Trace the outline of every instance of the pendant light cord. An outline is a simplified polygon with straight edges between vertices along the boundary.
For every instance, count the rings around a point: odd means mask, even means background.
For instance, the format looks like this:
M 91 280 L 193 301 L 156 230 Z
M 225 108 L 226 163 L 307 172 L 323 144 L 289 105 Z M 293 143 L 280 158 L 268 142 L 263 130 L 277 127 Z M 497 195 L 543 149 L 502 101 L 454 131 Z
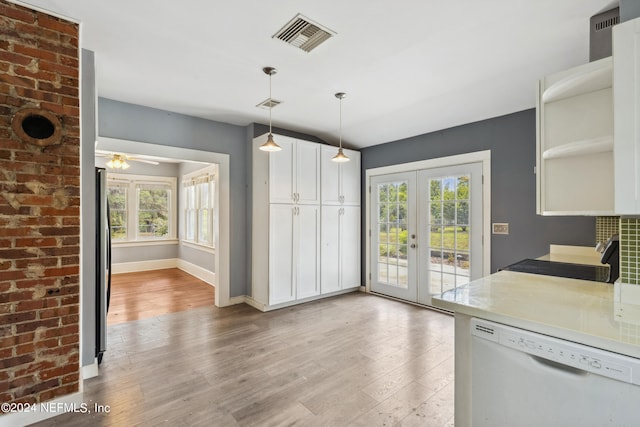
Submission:
M 339 148 L 342 149 L 342 96 L 339 100 L 339 106 L 340 104 L 339 111 L 340 116 L 339 119 Z
M 269 133 L 272 134 L 272 110 L 273 106 L 272 91 L 272 73 L 269 73 L 269 104 L 270 102 L 269 111 Z

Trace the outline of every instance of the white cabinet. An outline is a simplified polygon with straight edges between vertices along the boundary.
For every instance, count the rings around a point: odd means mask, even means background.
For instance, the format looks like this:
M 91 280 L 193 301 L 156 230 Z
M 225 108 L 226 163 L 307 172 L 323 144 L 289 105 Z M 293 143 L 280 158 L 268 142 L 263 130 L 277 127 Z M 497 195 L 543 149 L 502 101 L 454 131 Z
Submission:
M 269 214 L 271 219 L 269 230 L 269 305 L 274 305 L 314 296 L 320 294 L 320 206 L 302 205 L 271 204 Z
M 359 212 L 360 174 L 359 152 L 349 150 L 350 164 L 342 169 L 334 162 L 321 171 L 321 144 L 275 135 L 274 139 L 282 147 L 282 151 L 270 153 L 263 152 L 257 149 L 265 141 L 265 136 L 254 139 L 252 150 L 252 265 L 251 296 L 247 301 L 254 306 L 265 311 L 354 289 L 360 286 L 360 216 Z M 334 201 L 335 205 L 321 205 L 322 186 L 331 179 L 323 180 L 329 173 L 337 178 L 334 190 L 338 196 Z M 328 147 L 334 155 L 336 148 Z
M 537 110 L 537 213 L 543 215 L 612 215 L 614 211 L 613 182 L 613 133 L 612 58 L 608 57 L 546 77 L 539 82 Z
M 613 27 L 614 90 L 614 114 L 615 188 L 615 213 L 622 215 L 640 215 L 640 17 L 617 25 Z
M 321 186 L 322 204 L 338 205 L 342 204 L 353 205 L 360 205 L 360 153 L 356 151 L 344 149 L 344 153 L 349 157 L 350 161 L 342 163 L 335 162 L 331 160 L 336 154 L 337 148 L 329 146 L 323 146 L 321 153 L 321 170 L 322 182 Z
M 281 146 L 282 150 L 269 157 L 269 185 L 270 203 L 276 203 L 320 204 L 320 145 L 283 136 L 278 136 L 276 142 Z
M 360 286 L 360 206 L 346 206 L 324 205 L 322 209 L 321 264 L 321 292 L 324 294 Z

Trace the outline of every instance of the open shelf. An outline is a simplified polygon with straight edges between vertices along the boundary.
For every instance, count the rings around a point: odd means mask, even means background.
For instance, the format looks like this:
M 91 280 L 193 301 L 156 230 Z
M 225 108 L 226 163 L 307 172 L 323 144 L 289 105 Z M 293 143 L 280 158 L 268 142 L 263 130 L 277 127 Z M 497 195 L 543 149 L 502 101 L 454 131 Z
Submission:
M 545 150 L 542 157 L 546 160 L 550 159 L 566 157 L 600 153 L 613 151 L 613 136 L 611 135 L 585 140 L 574 141 L 558 146 Z
M 542 99 L 542 103 L 548 103 L 560 100 L 566 98 L 611 87 L 613 69 L 611 56 L 585 65 L 573 70 L 571 74 L 552 84 L 543 92 Z

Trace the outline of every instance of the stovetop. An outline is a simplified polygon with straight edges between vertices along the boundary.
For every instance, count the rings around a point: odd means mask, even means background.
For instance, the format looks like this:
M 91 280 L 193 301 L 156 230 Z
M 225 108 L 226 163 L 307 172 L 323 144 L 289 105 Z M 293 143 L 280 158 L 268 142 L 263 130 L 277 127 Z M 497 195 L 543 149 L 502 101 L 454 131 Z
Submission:
M 525 259 L 501 269 L 505 270 L 552 276 L 578 279 L 601 282 L 607 282 L 609 274 L 609 267 L 604 265 L 600 266 L 596 265 L 591 265 L 567 263 L 534 259 Z

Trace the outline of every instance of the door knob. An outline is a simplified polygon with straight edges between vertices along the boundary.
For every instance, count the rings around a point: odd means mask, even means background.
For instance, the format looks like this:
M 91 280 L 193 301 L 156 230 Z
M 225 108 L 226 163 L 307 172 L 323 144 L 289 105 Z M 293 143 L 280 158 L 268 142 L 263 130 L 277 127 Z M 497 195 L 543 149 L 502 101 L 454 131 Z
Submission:
M 412 248 L 416 248 L 417 245 L 414 243 L 409 246 Z

